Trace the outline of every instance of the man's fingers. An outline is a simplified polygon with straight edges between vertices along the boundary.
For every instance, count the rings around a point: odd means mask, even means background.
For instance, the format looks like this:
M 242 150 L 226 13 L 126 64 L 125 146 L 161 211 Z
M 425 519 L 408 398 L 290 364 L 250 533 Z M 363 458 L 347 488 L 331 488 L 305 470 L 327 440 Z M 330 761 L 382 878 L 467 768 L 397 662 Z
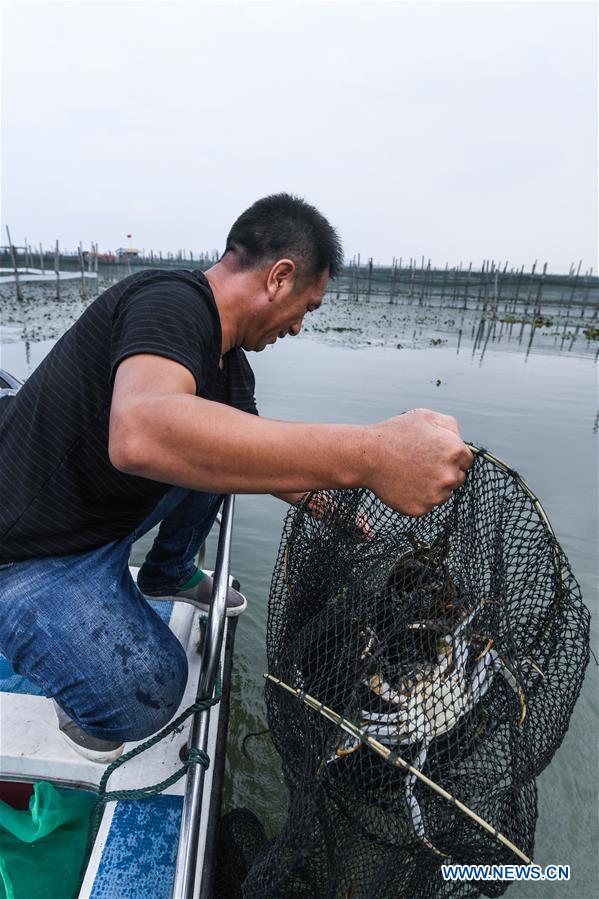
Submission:
M 374 538 L 375 533 L 368 520 L 366 516 L 362 512 L 356 516 L 356 526 L 357 528 L 365 538 L 366 540 L 370 540 Z
M 474 454 L 470 448 L 465 444 L 463 444 L 461 450 L 461 459 L 459 463 L 461 468 L 464 472 L 472 466 L 474 459 Z

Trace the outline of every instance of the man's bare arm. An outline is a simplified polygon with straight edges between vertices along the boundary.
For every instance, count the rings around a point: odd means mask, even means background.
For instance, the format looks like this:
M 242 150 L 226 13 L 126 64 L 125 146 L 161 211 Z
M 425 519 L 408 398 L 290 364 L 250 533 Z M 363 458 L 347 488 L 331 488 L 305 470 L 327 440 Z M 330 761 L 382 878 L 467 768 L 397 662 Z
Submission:
M 212 492 L 300 494 L 313 489 L 368 487 L 389 505 L 408 514 L 420 515 L 447 499 L 453 489 L 463 483 L 465 469 L 471 464 L 472 454 L 461 440 L 453 418 L 425 410 L 417 410 L 372 426 L 292 423 L 261 418 L 195 396 L 195 382 L 188 369 L 169 359 L 148 355 L 131 356 L 120 364 L 116 373 L 110 417 L 109 453 L 112 464 L 121 471 L 166 483 Z

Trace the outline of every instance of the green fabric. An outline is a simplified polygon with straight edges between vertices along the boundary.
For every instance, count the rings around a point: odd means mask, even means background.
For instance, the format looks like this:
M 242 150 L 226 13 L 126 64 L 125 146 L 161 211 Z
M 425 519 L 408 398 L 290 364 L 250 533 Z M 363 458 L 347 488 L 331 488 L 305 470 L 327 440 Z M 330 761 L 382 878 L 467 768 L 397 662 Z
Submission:
M 183 584 L 179 587 L 177 592 L 180 592 L 184 590 L 192 589 L 197 584 L 206 576 L 204 572 L 200 569 L 196 567 L 196 570 L 192 576 Z
M 77 886 L 86 848 L 89 814 L 97 798 L 95 794 L 69 790 L 58 790 L 49 782 L 41 781 L 34 785 L 34 793 L 31 797 L 28 811 L 18 811 L 0 800 L 0 899 L 71 899 Z

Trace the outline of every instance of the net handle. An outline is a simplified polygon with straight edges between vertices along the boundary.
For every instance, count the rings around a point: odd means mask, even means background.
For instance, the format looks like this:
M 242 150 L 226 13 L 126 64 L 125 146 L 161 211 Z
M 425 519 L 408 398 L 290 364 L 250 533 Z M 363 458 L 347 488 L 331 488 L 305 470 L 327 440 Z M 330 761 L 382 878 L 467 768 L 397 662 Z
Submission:
M 508 848 L 527 865 L 532 865 L 532 860 L 504 835 L 438 784 L 411 765 L 395 752 L 393 752 L 371 736 L 363 733 L 359 727 L 341 716 L 310 695 L 299 689 L 292 687 L 273 675 L 265 674 L 264 678 L 291 693 L 310 707 L 351 735 L 365 743 L 385 760 L 413 775 L 443 798 L 452 804 L 490 834 L 499 842 Z

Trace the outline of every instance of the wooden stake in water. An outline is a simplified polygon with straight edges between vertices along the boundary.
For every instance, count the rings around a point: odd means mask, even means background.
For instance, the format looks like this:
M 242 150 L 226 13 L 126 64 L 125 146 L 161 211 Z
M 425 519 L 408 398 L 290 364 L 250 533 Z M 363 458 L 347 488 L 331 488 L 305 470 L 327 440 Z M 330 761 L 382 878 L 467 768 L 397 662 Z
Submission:
M 505 296 L 504 312 L 507 313 L 508 312 L 511 298 L 511 290 L 514 270 L 511 266 L 507 282 Z
M 16 248 L 13 246 L 8 226 L 7 224 L 6 229 L 9 247 L 15 278 L 16 299 L 19 301 L 23 301 L 23 296 L 19 279 L 19 274 L 16 255 Z
M 455 268 L 454 280 L 452 290 L 452 306 L 455 306 L 458 293 L 459 278 L 460 278 L 462 267 L 462 261 L 460 261 L 459 266 Z
M 60 301 L 60 263 L 59 242 L 57 239 L 56 241 L 54 259 L 54 269 L 56 277 L 56 299 Z
M 389 303 L 393 305 L 395 294 L 396 281 L 397 271 L 397 262 L 395 257 L 393 257 L 391 272 Z
M 466 311 L 469 298 L 469 284 L 472 271 L 472 261 L 470 261 L 466 279 L 466 283 L 464 293 L 464 298 L 463 309 Z
M 574 301 L 575 293 L 578 280 L 580 273 L 582 262 L 582 260 L 580 260 L 577 267 L 576 272 L 573 278 L 572 288 L 570 296 L 570 306 Z
M 528 305 L 530 301 L 531 292 L 538 260 L 535 260 L 532 267 L 531 274 L 529 278 L 528 286 L 527 291 L 524 308 L 524 316 L 526 316 L 528 311 Z
M 517 282 L 513 308 L 514 312 L 516 311 L 517 305 L 519 301 L 520 290 L 521 288 L 521 284 L 524 272 L 524 265 L 522 265 L 519 272 Z
M 500 275 L 497 287 L 496 304 L 496 312 L 500 301 L 501 293 L 507 270 L 508 263 L 506 259 L 503 271 Z
M 45 275 L 44 260 L 42 244 L 40 243 L 39 247 L 40 263 L 40 270 L 42 275 Z
M 535 303 L 534 314 L 535 318 L 541 315 L 542 301 L 543 285 L 545 280 L 547 269 L 547 262 L 545 262 L 543 268 L 542 274 L 539 281 Z
M 585 288 L 583 296 L 582 305 L 581 318 L 583 320 L 587 304 L 590 287 L 592 276 L 593 268 L 591 267 L 586 275 Z M 598 308 L 599 307 L 595 306 L 595 316 L 596 318 Z
M 80 274 L 80 294 L 81 298 L 86 298 L 85 277 L 85 271 L 83 251 L 81 241 L 78 247 L 78 251 Z

